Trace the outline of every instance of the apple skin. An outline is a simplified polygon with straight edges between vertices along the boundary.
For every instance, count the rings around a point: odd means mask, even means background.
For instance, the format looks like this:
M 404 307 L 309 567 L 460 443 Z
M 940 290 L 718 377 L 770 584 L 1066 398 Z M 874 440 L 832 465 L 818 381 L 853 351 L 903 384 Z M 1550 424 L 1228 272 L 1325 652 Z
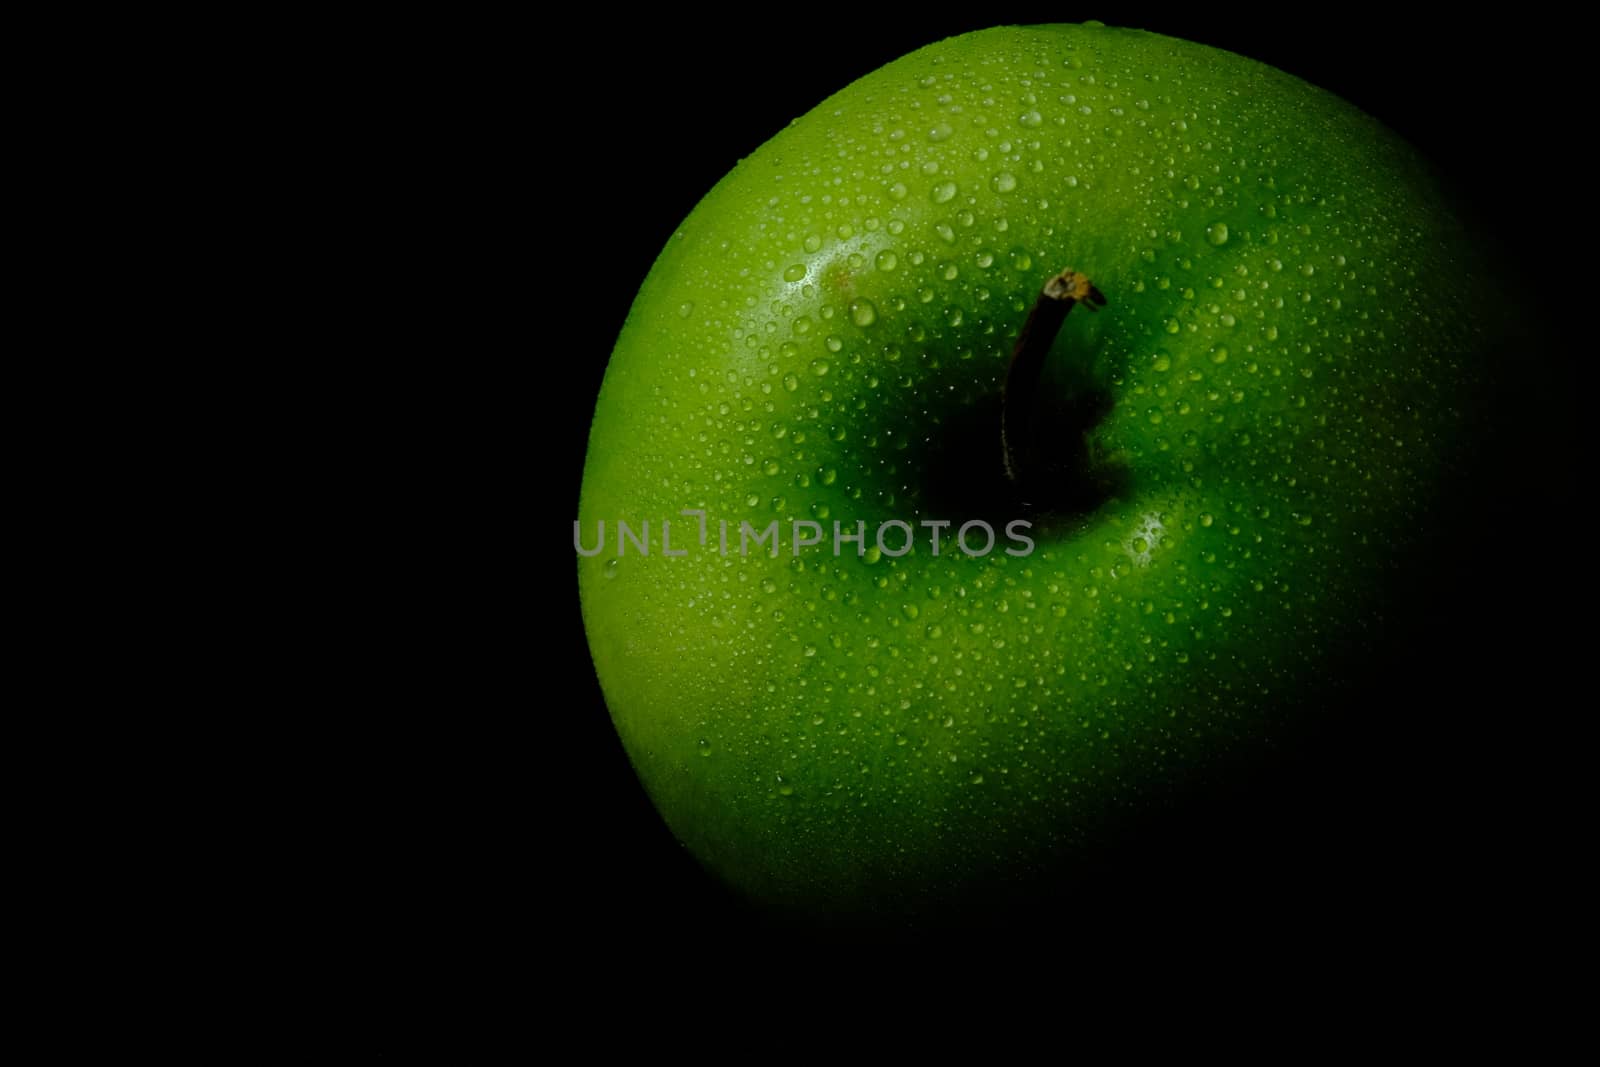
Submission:
M 1344 668 L 1378 632 L 1393 563 L 1422 526 L 1479 388 L 1493 302 L 1471 240 L 1408 145 L 1339 99 L 1250 59 L 1152 34 L 1089 25 L 994 29 L 930 45 L 848 86 L 743 160 L 682 223 L 643 284 L 611 358 L 595 413 L 578 517 L 587 541 L 606 522 L 606 550 L 577 562 L 585 623 L 601 687 L 630 760 L 671 829 L 711 871 L 759 902 L 825 916 L 947 914 L 985 887 L 1039 878 L 1180 783 L 1278 735 L 1302 708 L 1327 705 Z M 1068 316 L 1044 391 L 1086 373 L 1114 402 L 1092 432 L 1096 451 L 1125 474 L 1117 490 L 1084 514 L 1036 517 L 1032 555 L 972 557 L 925 543 L 903 558 L 789 548 L 790 521 L 877 525 L 889 519 L 1007 520 L 936 460 L 968 415 L 996 401 L 1016 335 L 1045 276 L 1070 265 L 1091 275 L 1110 305 Z M 761 528 L 776 518 L 786 540 L 779 557 L 717 553 L 717 520 Z M 616 520 L 650 524 L 651 553 L 617 555 Z M 710 545 L 699 546 L 691 508 L 709 514 Z M 661 520 L 687 556 L 661 554 Z

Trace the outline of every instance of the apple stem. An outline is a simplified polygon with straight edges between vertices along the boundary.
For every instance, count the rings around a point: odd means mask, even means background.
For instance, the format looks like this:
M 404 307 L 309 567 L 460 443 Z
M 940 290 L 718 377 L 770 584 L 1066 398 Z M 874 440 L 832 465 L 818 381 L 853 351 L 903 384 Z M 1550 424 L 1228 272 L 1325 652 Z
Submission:
M 1038 386 L 1046 358 L 1070 310 L 1080 302 L 1093 311 L 1106 304 L 1105 298 L 1084 273 L 1068 268 L 1047 279 L 1021 330 L 1011 359 L 1002 394 L 1001 432 L 1004 467 L 1007 478 L 1018 487 L 1025 486 L 1036 465 L 1032 426 Z

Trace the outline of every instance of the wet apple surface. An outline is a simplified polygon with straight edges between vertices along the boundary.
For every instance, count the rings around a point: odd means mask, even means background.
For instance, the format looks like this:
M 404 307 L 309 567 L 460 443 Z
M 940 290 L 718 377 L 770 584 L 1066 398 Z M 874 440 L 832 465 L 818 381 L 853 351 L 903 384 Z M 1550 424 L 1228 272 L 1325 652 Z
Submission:
M 1381 616 L 1391 561 L 1420 525 L 1457 437 L 1492 331 L 1473 244 L 1408 146 L 1347 104 L 1287 75 L 1226 52 L 1134 31 L 1067 26 L 985 31 L 930 46 L 848 86 L 746 159 L 683 222 L 643 284 L 608 367 L 591 434 L 579 516 L 580 545 L 580 587 L 588 638 L 607 703 L 632 762 L 670 827 L 705 865 L 752 898 L 817 914 L 937 912 L 972 889 L 1056 866 L 1124 809 L 1136 808 L 1228 753 L 1267 739 L 1310 693 L 1325 694 Z M 1016 340 L 1046 278 L 1068 266 L 1092 276 L 1106 307 L 1064 321 L 1029 401 L 1046 491 L 1018 496 L 1005 485 L 999 403 Z M 1057 418 L 1067 398 L 1098 397 L 1091 418 Z M 1006 527 L 1023 520 L 1029 550 Z

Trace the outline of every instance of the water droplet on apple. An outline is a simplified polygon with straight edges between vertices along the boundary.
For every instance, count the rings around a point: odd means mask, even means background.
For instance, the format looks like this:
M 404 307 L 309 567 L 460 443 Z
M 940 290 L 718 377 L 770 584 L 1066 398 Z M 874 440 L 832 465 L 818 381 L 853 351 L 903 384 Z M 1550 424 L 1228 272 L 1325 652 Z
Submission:
M 920 608 L 914 603 L 909 602 L 902 605 L 901 611 L 907 619 L 914 620 L 920 615 Z
M 799 381 L 797 377 L 793 374 L 786 374 L 782 380 L 782 384 L 786 391 L 793 392 L 798 389 Z
M 1009 256 L 1010 266 L 1019 272 L 1031 270 L 1033 266 L 1032 256 L 1026 251 L 1019 248 L 1011 252 Z
M 1227 224 L 1219 222 L 1208 226 L 1206 230 L 1206 238 L 1211 245 L 1220 247 L 1229 241 L 1229 230 Z
M 826 376 L 830 371 L 831 367 L 828 361 L 824 359 L 819 358 L 811 361 L 810 366 L 811 373 L 818 377 Z
M 618 572 L 619 562 L 618 558 L 613 558 L 606 561 L 602 569 L 603 575 L 607 578 L 614 578 Z
M 1029 110 L 1021 115 L 1018 121 L 1022 126 L 1031 128 L 1040 126 L 1043 121 L 1042 115 L 1036 110 Z
M 813 253 L 821 249 L 822 241 L 819 235 L 811 234 L 804 238 L 803 245 L 805 251 L 809 253 Z
M 1017 187 L 1017 181 L 1016 176 L 1009 172 L 1000 172 L 993 177 L 992 184 L 995 191 L 1003 194 L 1011 192 Z
M 688 318 L 692 313 L 694 306 L 693 301 L 686 301 L 679 306 L 678 313 L 681 318 Z
M 906 185 L 901 182 L 895 182 L 889 189 L 889 195 L 896 200 L 903 200 L 907 196 L 909 191 Z
M 713 747 L 711 743 L 708 739 L 700 739 L 697 744 L 698 754 L 702 757 L 708 757 L 712 755 L 713 751 Z
M 807 269 L 804 264 L 794 264 L 785 269 L 783 277 L 786 282 L 794 283 L 801 281 L 806 277 Z
M 863 300 L 851 304 L 851 314 L 852 320 L 858 327 L 866 327 L 872 325 L 877 320 L 877 312 L 875 306 L 869 301 Z
M 957 185 L 951 181 L 945 181 L 934 186 L 932 192 L 932 198 L 935 203 L 945 203 L 954 198 L 957 192 Z
M 1224 345 L 1218 345 L 1211 350 L 1210 357 L 1212 362 L 1216 364 L 1221 364 L 1226 362 L 1229 356 L 1229 349 Z
M 875 267 L 880 271 L 888 272 L 896 270 L 898 266 L 898 256 L 892 251 L 886 250 L 879 253 L 874 260 Z
M 928 134 L 929 140 L 937 143 L 949 139 L 954 133 L 953 127 L 949 123 L 940 122 L 930 129 Z

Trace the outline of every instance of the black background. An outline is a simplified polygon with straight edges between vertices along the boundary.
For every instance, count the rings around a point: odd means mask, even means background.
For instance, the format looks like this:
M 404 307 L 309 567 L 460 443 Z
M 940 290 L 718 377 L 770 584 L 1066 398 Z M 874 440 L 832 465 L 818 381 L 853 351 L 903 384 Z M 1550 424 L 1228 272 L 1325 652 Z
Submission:
M 781 928 L 744 909 L 676 845 L 639 787 L 611 727 L 586 650 L 565 530 L 576 512 L 588 423 L 607 357 L 639 283 L 681 219 L 734 163 L 835 90 L 918 45 L 983 25 L 1041 20 L 987 4 L 970 19 L 904 11 L 883 19 L 846 8 L 820 14 L 629 17 L 536 41 L 525 58 L 534 83 L 494 109 L 518 154 L 500 246 L 522 291 L 509 295 L 512 374 L 484 383 L 487 407 L 535 430 L 508 467 L 513 497 L 534 500 L 531 514 L 509 514 L 514 562 L 482 613 L 450 600 L 449 619 L 433 619 L 442 647 L 400 698 L 402 730 L 389 736 L 359 788 L 371 789 L 335 870 L 349 890 L 347 920 L 365 972 L 407 976 L 541 973 L 659 996 L 685 980 L 752 982 L 899 966 L 875 941 Z M 1241 52 L 1333 91 L 1381 119 L 1419 147 L 1468 207 L 1505 270 L 1509 295 L 1541 329 L 1504 369 L 1499 415 L 1477 472 L 1428 536 L 1428 554 L 1396 598 L 1415 609 L 1334 722 L 1276 762 L 1145 826 L 1074 901 L 973 942 L 931 937 L 916 953 L 971 956 L 999 966 L 1025 959 L 1204 961 L 1264 952 L 1300 967 L 1328 969 L 1360 960 L 1371 981 L 1405 968 L 1460 974 L 1539 939 L 1539 903 L 1559 891 L 1553 760 L 1575 710 L 1560 688 L 1577 639 L 1562 621 L 1575 538 L 1562 500 L 1573 484 L 1574 360 L 1559 305 L 1569 299 L 1561 197 L 1570 195 L 1567 60 L 1536 25 L 1434 21 L 1320 5 L 1269 17 L 1165 17 L 1108 6 L 1080 13 Z M 442 717 L 415 710 L 438 698 L 454 710 Z

